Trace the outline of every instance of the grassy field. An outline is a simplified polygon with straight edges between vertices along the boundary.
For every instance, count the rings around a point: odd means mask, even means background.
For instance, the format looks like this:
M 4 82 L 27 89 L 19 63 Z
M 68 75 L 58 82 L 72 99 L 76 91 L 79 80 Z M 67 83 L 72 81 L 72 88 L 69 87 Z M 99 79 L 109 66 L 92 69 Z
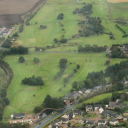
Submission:
M 71 44 L 77 43 L 83 45 L 88 44 L 95 45 L 93 44 L 102 45 L 100 46 L 106 45 L 110 46 L 113 44 L 120 44 L 127 43 L 128 41 L 128 37 L 126 38 L 122 38 L 122 33 L 115 27 L 115 23 L 109 21 L 109 10 L 108 5 L 106 0 L 98 1 L 100 0 L 87 0 L 86 3 L 90 3 L 93 4 L 93 12 L 90 16 L 97 17 L 101 17 L 103 26 L 104 26 L 105 30 L 105 32 L 112 32 L 116 39 L 111 41 L 109 35 L 104 34 L 102 35 L 87 37 L 81 37 L 76 39 L 72 39 L 72 35 L 76 35 L 79 29 L 78 23 L 78 20 L 82 20 L 84 17 L 78 15 L 74 15 L 73 12 L 76 8 L 81 8 L 83 5 L 81 3 L 86 1 L 82 0 L 81 0 L 79 4 L 78 5 L 77 1 L 72 0 L 68 1 L 69 0 L 61 1 L 61 2 L 57 0 L 47 0 L 47 1 L 39 11 L 30 22 L 32 24 L 29 26 L 25 26 L 23 32 L 19 34 L 19 38 L 15 43 L 29 47 L 33 47 L 37 46 L 44 47 L 48 45 L 50 45 L 50 46 L 54 44 L 54 38 L 60 39 L 62 35 L 65 35 L 65 38 L 70 39 L 67 44 Z M 62 20 L 57 20 L 57 15 L 60 13 L 64 13 L 64 19 Z M 43 24 L 47 26 L 47 29 L 42 30 L 38 27 Z M 111 10 L 110 12 L 116 13 L 120 12 L 120 8 L 118 9 L 117 7 L 118 11 Z M 66 51 L 68 47 L 64 47 L 60 49 L 62 50 L 60 51 Z M 114 9 L 113 4 L 109 4 L 110 8 Z M 77 50 L 77 46 L 71 48 L 74 50 Z M 125 4 L 120 3 L 116 5 L 120 5 L 121 7 Z M 50 51 L 61 50 L 57 49 L 50 49 Z M 62 27 L 59 25 L 61 24 L 65 25 Z M 128 26 L 125 26 L 126 29 L 128 29 Z M 65 28 L 65 31 L 61 30 Z M 124 5 L 127 6 L 127 5 L 128 4 Z M 34 23 L 37 22 L 37 24 Z
M 1 87 L 5 82 L 7 78 L 7 77 L 3 69 L 1 67 L 0 70 L 0 89 Z
M 80 53 L 81 54 L 75 53 L 31 53 L 23 56 L 26 61 L 22 64 L 18 63 L 18 59 L 19 55 L 6 56 L 5 59 L 10 65 L 14 72 L 14 76 L 10 86 L 7 91 L 7 96 L 10 100 L 10 104 L 5 108 L 4 113 L 4 121 L 7 121 L 10 115 L 16 112 L 18 113 L 23 112 L 28 113 L 32 113 L 35 106 L 41 105 L 46 95 L 49 94 L 55 97 L 63 96 L 70 92 L 71 86 L 74 81 L 80 81 L 84 80 L 89 72 L 103 70 L 107 67 L 104 66 L 105 61 L 108 59 L 104 53 L 88 53 L 84 54 Z M 87 37 L 83 37 L 75 39 L 72 39 L 72 35 L 76 35 L 79 29 L 78 21 L 84 18 L 77 15 L 73 15 L 73 9 L 80 8 L 84 5 L 78 4 L 76 0 L 64 0 L 66 1 L 60 0 L 47 0 L 47 1 L 31 21 L 30 20 L 31 26 L 24 26 L 24 31 L 19 34 L 19 39 L 14 43 L 17 43 L 29 47 L 33 47 L 38 46 L 42 47 L 49 46 L 54 44 L 53 39 L 55 38 L 60 39 L 63 34 L 68 40 L 67 46 L 62 46 L 52 49 L 47 50 L 50 51 L 72 51 L 77 50 L 77 45 L 72 46 L 68 46 L 69 44 L 73 44 L 77 43 L 83 45 L 88 44 L 92 44 L 90 45 L 96 44 L 101 46 L 106 45 L 110 46 L 118 43 L 120 44 L 127 43 L 128 38 L 122 38 L 122 33 L 116 28 L 115 23 L 109 22 L 109 13 L 107 4 L 106 0 L 86 0 L 86 3 L 93 3 L 93 14 L 91 15 L 96 17 L 100 16 L 102 20 L 102 23 L 105 29 L 105 32 L 112 32 L 116 39 L 111 41 L 109 35 L 104 34 L 102 35 Z M 44 81 L 44 85 L 42 88 L 33 86 L 22 85 L 21 81 L 26 77 L 29 77 L 33 75 L 42 77 Z M 62 76 L 56 80 L 53 80 L 53 78 L 59 70 L 58 63 L 61 58 L 67 58 L 68 60 L 67 68 Z M 77 64 L 80 64 L 80 68 L 76 74 L 69 80 L 65 88 L 64 85 L 63 80 L 67 75 L 72 73 Z M 96 101 L 98 100 L 111 95 L 112 94 L 104 94 L 101 96 L 92 98 L 90 101 L 85 101 L 88 102 Z M 59 13 L 64 13 L 64 20 L 60 21 L 56 19 Z M 123 59 L 112 59 L 110 64 L 119 63 Z M 40 60 L 40 64 L 34 64 L 33 61 L 34 57 L 38 57 Z M 42 30 L 38 27 L 43 24 L 47 26 L 47 29 Z M 85 2 L 84 0 L 80 0 L 80 3 Z M 128 28 L 126 25 L 125 29 L 127 32 Z M 61 24 L 65 25 L 62 27 L 59 25 Z M 61 92 L 57 91 L 61 88 Z M 61 30 L 65 28 L 65 31 Z M 35 97 L 32 95 L 35 94 Z M 120 27 L 124 28 L 123 26 Z M 37 24 L 34 23 L 37 22 Z
M 104 63 L 107 58 L 104 53 L 96 53 L 98 54 L 90 53 L 86 54 L 70 53 L 30 53 L 32 54 L 24 55 L 24 57 L 26 61 L 22 64 L 18 63 L 18 55 L 9 56 L 5 57 L 5 61 L 7 61 L 10 65 L 14 72 L 14 76 L 12 81 L 11 84 L 8 89 L 8 93 L 7 97 L 8 97 L 10 101 L 10 105 L 6 107 L 5 111 L 4 112 L 4 118 L 9 117 L 12 113 L 17 112 L 22 112 L 31 113 L 33 110 L 35 106 L 40 105 L 47 94 L 49 94 L 56 97 L 61 96 L 70 92 L 72 82 L 76 81 L 80 81 L 85 79 L 88 73 L 89 72 L 103 70 L 105 69 Z M 37 76 L 41 76 L 43 79 L 45 84 L 42 88 L 33 86 L 22 85 L 21 81 L 26 77 L 29 77 L 33 75 Z M 68 62 L 67 67 L 64 73 L 59 79 L 55 80 L 53 80 L 53 78 L 56 74 L 57 71 L 59 71 L 58 63 L 61 58 L 67 58 Z M 77 64 L 80 64 L 81 68 L 78 71 L 69 81 L 66 85 L 66 87 L 64 87 L 63 78 L 67 76 L 68 74 L 72 73 Z M 33 59 L 34 57 L 38 57 L 40 59 L 40 63 L 39 65 L 33 64 Z M 120 59 L 112 59 L 111 63 L 113 64 L 118 62 L 122 60 Z M 61 92 L 57 91 L 61 88 Z M 34 94 L 37 96 L 33 97 L 33 95 Z M 70 64 L 71 61 L 74 64 Z
M 110 3 L 108 4 L 110 9 L 111 18 L 114 19 L 122 18 L 123 19 L 127 20 L 128 19 L 127 15 L 128 7 L 128 2 L 124 2 L 122 3 Z
M 104 93 L 106 94 L 97 95 L 99 96 L 94 96 L 94 97 L 87 100 L 77 105 L 80 106 L 84 103 L 92 103 L 93 102 L 94 103 L 104 99 L 112 96 L 112 93 Z M 118 93 L 122 93 L 124 91 L 118 91 Z

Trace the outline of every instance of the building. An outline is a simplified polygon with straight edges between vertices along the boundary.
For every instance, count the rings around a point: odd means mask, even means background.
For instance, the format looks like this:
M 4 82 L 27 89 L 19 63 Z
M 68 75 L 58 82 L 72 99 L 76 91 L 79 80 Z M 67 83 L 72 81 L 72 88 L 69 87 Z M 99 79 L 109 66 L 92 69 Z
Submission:
M 92 105 L 88 105 L 86 107 L 85 106 L 86 112 L 90 112 L 93 111 L 93 106 Z
M 100 104 L 95 104 L 94 106 L 94 110 L 96 111 L 100 111 L 98 110 L 102 108 L 102 105 Z
M 100 125 L 104 126 L 107 125 L 107 121 L 105 120 L 98 120 L 98 127 Z
M 24 113 L 15 113 L 17 114 L 11 115 L 11 119 L 23 119 L 24 118 L 26 114 Z
M 109 121 L 109 124 L 112 125 L 119 125 L 119 123 L 117 119 L 113 119 Z

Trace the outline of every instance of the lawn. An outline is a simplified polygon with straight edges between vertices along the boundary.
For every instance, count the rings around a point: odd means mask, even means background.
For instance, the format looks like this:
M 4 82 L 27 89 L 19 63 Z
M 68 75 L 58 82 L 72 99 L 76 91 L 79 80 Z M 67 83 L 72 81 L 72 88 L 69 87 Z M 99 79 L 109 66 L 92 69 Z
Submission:
M 85 118 L 90 118 L 88 119 L 93 118 L 97 117 L 96 113 L 87 113 L 85 116 Z

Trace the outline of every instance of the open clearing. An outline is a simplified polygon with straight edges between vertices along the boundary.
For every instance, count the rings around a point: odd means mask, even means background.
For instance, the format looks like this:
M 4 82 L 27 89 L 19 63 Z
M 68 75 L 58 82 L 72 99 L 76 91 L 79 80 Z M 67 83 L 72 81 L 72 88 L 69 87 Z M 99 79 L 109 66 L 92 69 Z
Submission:
M 40 105 L 43 101 L 46 95 L 49 94 L 56 97 L 63 96 L 68 93 L 69 93 L 71 88 L 71 84 L 75 81 L 81 81 L 85 79 L 89 71 L 90 72 L 95 71 L 99 71 L 105 69 L 104 63 L 107 58 L 105 54 L 101 53 L 94 54 L 94 53 L 83 54 L 73 53 L 36 53 L 25 55 L 24 56 L 24 57 L 26 61 L 22 64 L 18 63 L 18 55 L 5 57 L 5 61 L 7 61 L 10 65 L 14 72 L 14 76 L 10 86 L 8 87 L 7 96 L 10 100 L 10 104 L 5 108 L 4 113 L 4 119 L 9 117 L 12 113 L 17 112 L 24 112 L 29 113 L 33 112 L 34 107 Z M 44 79 L 44 85 L 41 90 L 40 87 L 30 86 L 24 85 L 23 86 L 21 82 L 25 77 L 29 77 L 33 75 L 38 76 L 40 76 Z M 63 75 L 63 76 L 56 80 L 53 80 L 53 78 L 59 70 L 58 63 L 61 58 L 67 58 L 68 62 L 67 67 Z M 76 74 L 72 77 L 66 85 L 66 87 L 64 87 L 63 78 L 65 75 L 72 73 L 77 64 L 80 64 L 80 68 Z M 37 56 L 40 60 L 40 65 L 34 64 L 33 63 L 33 58 Z M 112 59 L 111 64 L 113 64 L 121 61 L 121 59 Z M 61 92 L 57 91 L 61 88 Z M 35 97 L 33 97 L 33 94 L 35 94 Z M 69 63 L 72 62 L 72 64 Z

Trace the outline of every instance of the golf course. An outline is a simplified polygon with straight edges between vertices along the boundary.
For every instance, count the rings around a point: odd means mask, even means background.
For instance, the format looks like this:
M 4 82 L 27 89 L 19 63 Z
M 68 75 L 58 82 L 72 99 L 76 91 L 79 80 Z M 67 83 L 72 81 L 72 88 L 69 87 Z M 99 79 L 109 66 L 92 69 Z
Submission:
M 11 114 L 16 113 L 33 113 L 34 108 L 41 105 L 46 95 L 49 94 L 53 97 L 63 97 L 64 95 L 69 93 L 72 87 L 72 83 L 75 81 L 79 82 L 85 80 L 88 73 L 93 72 L 100 71 L 106 69 L 105 63 L 108 58 L 105 52 L 97 53 L 81 53 L 75 52 L 78 50 L 78 46 L 81 45 L 83 46 L 87 44 L 94 45 L 103 46 L 105 45 L 109 47 L 115 44 L 121 44 L 128 43 L 128 37 L 122 38 L 122 32 L 116 26 L 115 19 L 122 18 L 123 20 L 127 20 L 127 11 L 128 3 L 108 3 L 107 0 L 81 0 L 78 4 L 77 0 L 46 0 L 46 1 L 34 17 L 29 21 L 31 25 L 24 25 L 24 28 L 22 32 L 18 33 L 19 37 L 14 43 L 14 45 L 20 45 L 31 48 L 29 54 L 23 55 L 25 62 L 20 64 L 18 60 L 21 55 L 8 55 L 4 59 L 10 66 L 14 73 L 12 81 L 7 90 L 7 96 L 10 102 L 10 104 L 5 107 L 4 112 L 3 118 L 3 122 L 7 122 Z M 100 17 L 104 28 L 105 33 L 102 34 L 97 34 L 87 37 L 81 37 L 73 38 L 73 35 L 77 34 L 80 28 L 78 22 L 84 19 L 86 20 L 86 16 L 78 15 L 72 12 L 77 8 L 81 8 L 84 6 L 83 2 L 87 3 L 92 4 L 92 13 L 89 15 L 92 17 Z M 23 85 L 22 82 L 23 78 L 32 77 L 33 75 L 37 77 L 39 76 L 42 77 L 44 84 L 43 86 L 35 86 Z M 53 78 L 59 70 L 59 62 L 61 58 L 66 58 L 68 62 L 67 63 L 66 68 L 64 72 L 61 76 L 56 79 Z M 63 81 L 64 78 L 73 73 L 73 71 L 79 63 L 80 69 L 73 75 L 65 85 Z M 67 43 L 63 44 L 54 42 L 55 38 L 59 40 L 63 36 L 67 39 Z M 48 46 L 52 47 L 45 50 L 47 52 L 36 52 L 34 47 L 39 47 L 43 48 Z M 127 59 L 122 59 L 112 58 L 110 64 L 111 65 L 118 63 Z M 120 27 L 128 33 L 128 25 L 121 25 L 120 23 Z M 57 17 L 60 13 L 63 13 L 64 17 L 62 20 L 58 20 Z M 35 64 L 32 60 L 36 57 L 40 59 L 39 63 Z M 115 40 L 110 39 L 110 35 L 106 34 L 107 33 L 111 33 L 115 36 Z M 45 29 L 41 29 L 40 26 L 43 25 L 48 27 Z M 101 98 L 97 96 L 96 101 Z M 106 95 L 104 97 L 110 96 L 112 94 Z M 56 50 L 58 52 L 52 52 Z M 70 50 L 72 52 L 66 52 Z M 123 15 L 121 14 L 123 10 Z M 17 26 L 17 28 L 21 25 Z

